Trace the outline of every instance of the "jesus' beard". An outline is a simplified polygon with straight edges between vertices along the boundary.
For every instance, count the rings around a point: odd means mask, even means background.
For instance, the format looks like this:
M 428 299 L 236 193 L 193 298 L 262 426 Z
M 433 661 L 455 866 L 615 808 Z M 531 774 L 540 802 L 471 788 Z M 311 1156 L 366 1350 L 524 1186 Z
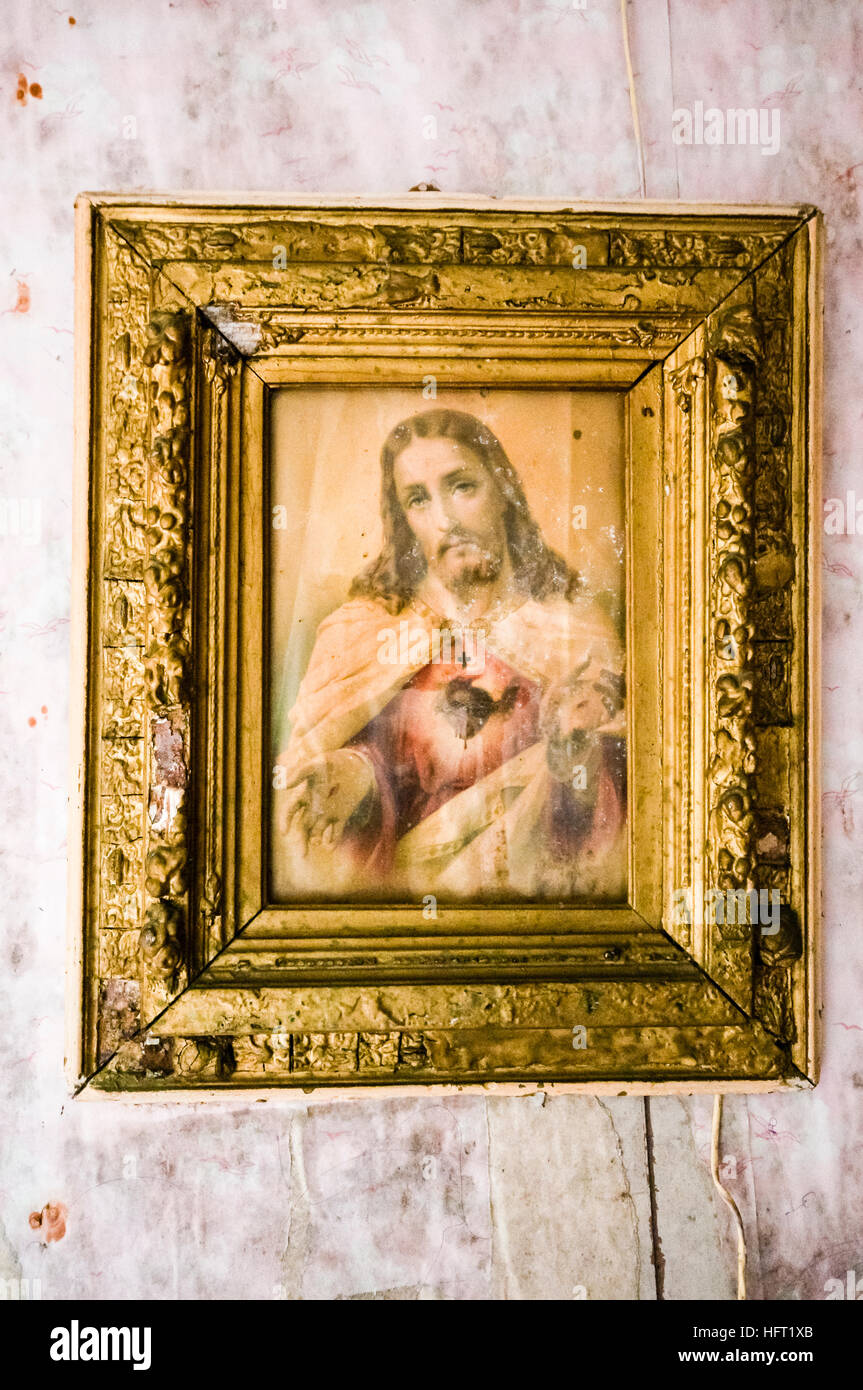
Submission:
M 437 572 L 441 581 L 454 596 L 463 602 L 475 596 L 478 589 L 493 584 L 500 574 L 504 559 L 503 550 L 490 549 L 472 537 L 448 544 L 438 559 Z M 462 544 L 465 548 L 460 555 L 453 555 L 453 551 Z

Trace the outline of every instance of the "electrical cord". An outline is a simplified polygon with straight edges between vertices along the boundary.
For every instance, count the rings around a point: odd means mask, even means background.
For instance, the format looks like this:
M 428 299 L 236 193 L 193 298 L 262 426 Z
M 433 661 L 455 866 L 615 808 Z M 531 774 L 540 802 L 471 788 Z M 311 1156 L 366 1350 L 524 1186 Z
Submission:
M 746 1279 L 746 1257 L 747 1253 L 744 1227 L 739 1209 L 733 1197 L 723 1185 L 719 1175 L 719 1150 L 723 1103 L 723 1094 L 716 1094 L 714 1101 L 711 1153 L 711 1170 L 713 1181 L 723 1200 L 730 1207 L 735 1220 L 737 1231 L 737 1300 L 747 1300 Z
M 640 195 L 642 199 L 646 198 L 646 185 L 644 153 L 640 125 L 629 39 L 627 4 L 627 0 L 621 0 L 621 16 L 625 59 L 628 79 L 633 125 L 638 154 L 639 175 L 640 183 Z

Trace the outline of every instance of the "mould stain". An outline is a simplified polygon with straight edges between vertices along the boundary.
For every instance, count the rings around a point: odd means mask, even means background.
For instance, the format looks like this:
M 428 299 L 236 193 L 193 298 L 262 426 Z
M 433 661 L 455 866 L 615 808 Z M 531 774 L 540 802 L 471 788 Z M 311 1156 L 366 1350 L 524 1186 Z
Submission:
M 40 1243 L 45 1245 L 60 1241 L 66 1235 L 66 1227 L 67 1207 L 61 1202 L 48 1203 L 39 1211 L 30 1212 L 29 1223 L 31 1229 L 41 1231 Z
M 30 311 L 31 303 L 31 298 L 29 286 L 25 280 L 18 279 L 16 289 L 16 300 L 14 305 L 10 309 L 3 311 L 6 314 L 24 314 Z
M 25 74 L 19 73 L 17 78 L 16 99 L 19 104 L 26 105 L 29 96 L 40 101 L 43 96 L 43 91 L 40 83 L 29 83 Z

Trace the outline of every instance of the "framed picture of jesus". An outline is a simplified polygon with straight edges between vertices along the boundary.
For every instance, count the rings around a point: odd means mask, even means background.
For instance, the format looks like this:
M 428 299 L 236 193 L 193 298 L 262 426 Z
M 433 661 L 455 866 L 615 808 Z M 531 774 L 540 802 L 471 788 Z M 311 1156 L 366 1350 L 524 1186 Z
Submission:
M 437 901 L 625 901 L 627 882 L 624 585 L 623 420 L 620 397 L 612 393 L 530 390 L 441 391 L 431 402 L 409 388 L 284 388 L 273 403 L 271 460 L 273 509 L 271 617 L 275 707 L 272 858 L 273 898 L 423 900 L 427 920 L 434 920 Z
M 76 1094 L 336 1092 L 350 1088 L 764 1089 L 813 1085 L 817 1078 L 818 708 L 818 472 L 820 220 L 814 208 L 590 207 L 415 195 L 387 200 L 96 196 L 79 199 L 75 769 L 70 846 L 70 1083 Z

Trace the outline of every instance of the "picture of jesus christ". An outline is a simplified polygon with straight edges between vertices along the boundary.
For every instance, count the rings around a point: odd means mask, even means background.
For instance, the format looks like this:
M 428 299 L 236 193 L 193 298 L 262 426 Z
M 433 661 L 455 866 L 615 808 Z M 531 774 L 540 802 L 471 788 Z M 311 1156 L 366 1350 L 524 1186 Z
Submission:
M 297 899 L 421 901 L 621 900 L 626 894 L 626 768 L 624 727 L 624 650 L 614 622 L 564 558 L 547 544 L 528 504 L 521 480 L 495 433 L 476 416 L 456 409 L 430 407 L 394 425 L 380 450 L 380 488 L 383 540 L 380 551 L 352 580 L 347 598 L 321 622 L 290 715 L 290 733 L 275 762 L 273 856 L 279 879 Z

